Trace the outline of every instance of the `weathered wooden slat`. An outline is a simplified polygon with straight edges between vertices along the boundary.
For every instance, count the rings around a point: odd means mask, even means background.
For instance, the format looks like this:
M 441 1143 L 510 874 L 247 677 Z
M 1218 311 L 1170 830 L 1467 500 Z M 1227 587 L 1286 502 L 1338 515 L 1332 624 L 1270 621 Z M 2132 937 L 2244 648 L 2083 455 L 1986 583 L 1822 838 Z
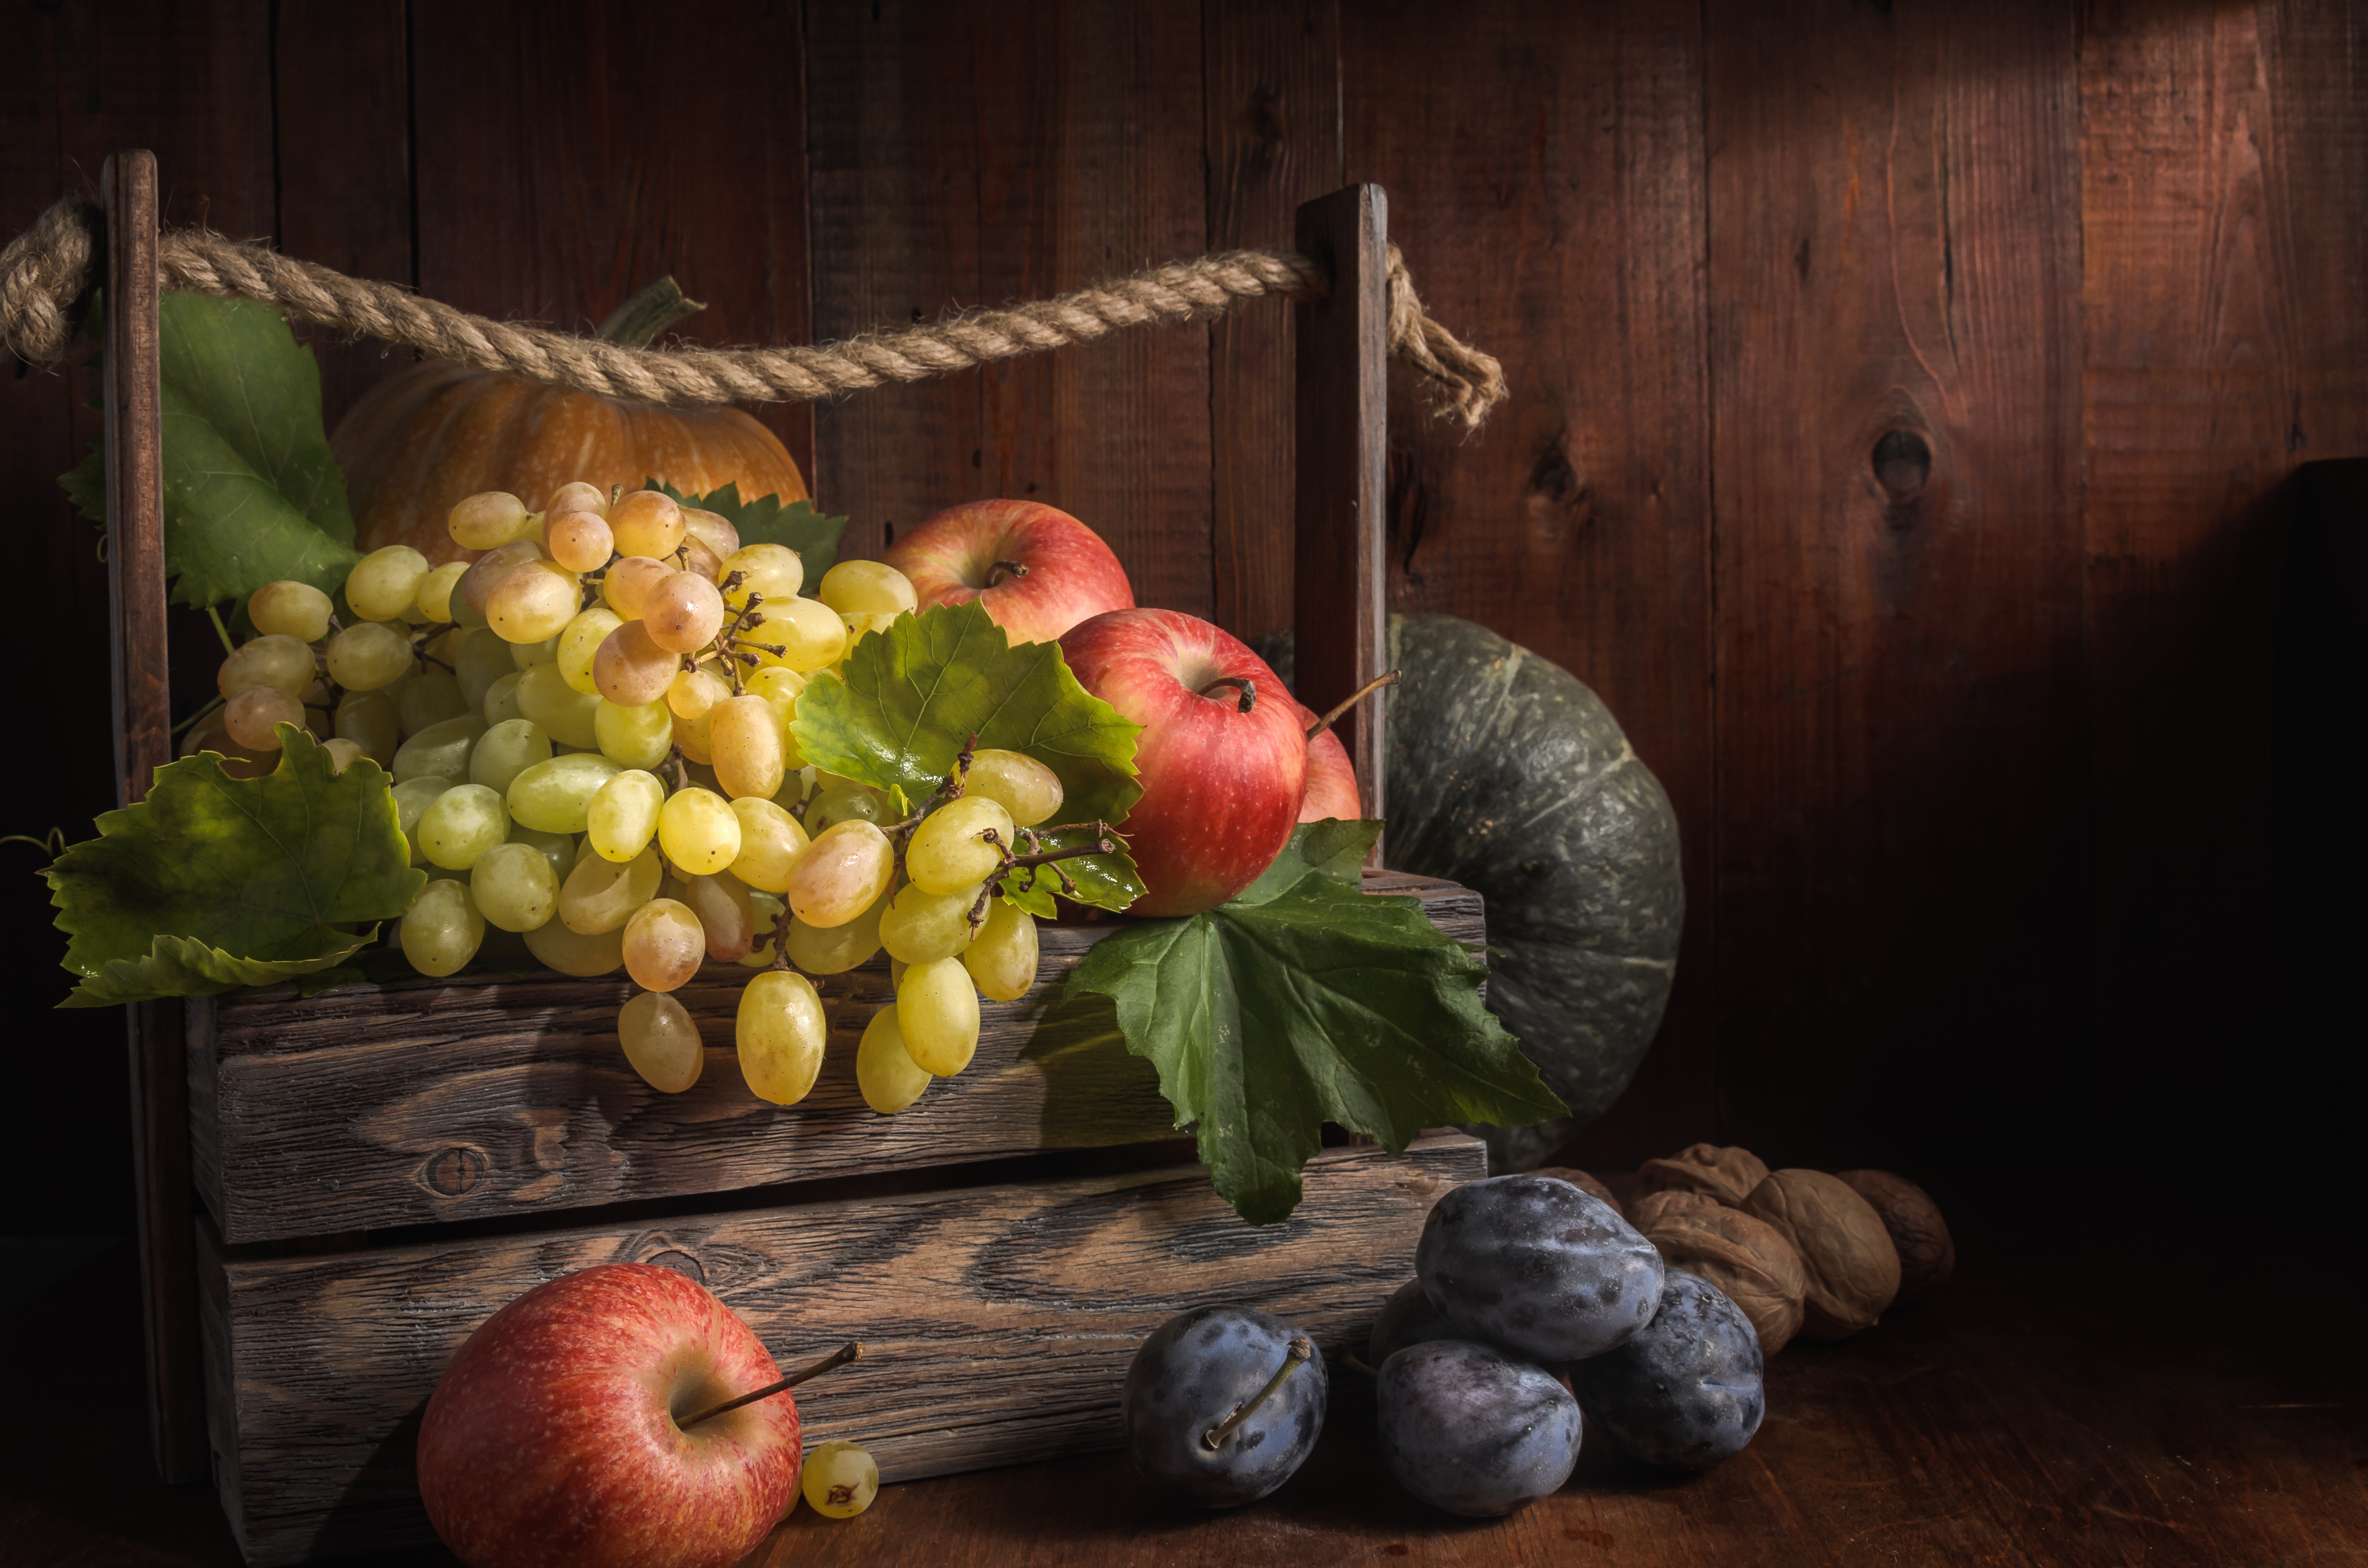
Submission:
M 211 1381 L 218 1412 L 229 1412 L 221 1495 L 251 1563 L 267 1564 L 430 1539 L 414 1488 L 414 1446 L 419 1415 L 451 1353 L 487 1315 L 529 1288 L 574 1270 L 611 1260 L 656 1262 L 702 1280 L 787 1362 L 854 1337 L 867 1346 L 862 1363 L 798 1392 L 809 1439 L 860 1438 L 893 1481 L 1105 1449 L 1119 1444 L 1119 1389 L 1142 1335 L 1176 1311 L 1228 1301 L 1259 1305 L 1303 1326 L 1326 1349 L 1358 1343 L 1385 1296 L 1409 1276 L 1422 1220 L 1441 1191 L 1486 1174 L 1483 1146 L 1460 1133 L 1437 1131 L 1394 1157 L 1371 1145 L 1328 1150 L 1306 1166 L 1304 1200 L 1287 1223 L 1259 1229 L 1242 1224 L 1193 1165 L 1125 1176 L 987 1187 L 672 1221 L 304 1257 L 241 1259 L 204 1238 Z
M 228 1242 L 235 1244 L 728 1190 L 850 1174 L 947 1165 L 1048 1149 L 1116 1146 L 1170 1135 L 1173 1119 L 1148 1064 L 1127 1052 L 1106 1004 L 1057 1007 L 1068 974 L 1109 926 L 1045 929 L 1038 984 L 1018 1003 L 988 1006 L 973 1063 L 893 1119 L 871 1114 L 853 1082 L 854 1050 L 865 1024 L 890 994 L 884 959 L 821 983 L 832 1034 L 822 1076 L 805 1102 L 785 1108 L 758 1100 L 745 1087 L 733 1043 L 736 1005 L 749 971 L 715 964 L 676 994 L 700 1023 L 708 1058 L 699 1084 L 680 1096 L 654 1091 L 623 1061 L 614 1017 L 632 989 L 622 978 L 581 981 L 551 974 L 345 989 L 302 1000 L 286 987 L 196 1006 L 189 1069 L 199 1187 Z M 1479 897 L 1452 884 L 1391 874 L 1368 880 L 1371 892 L 1415 893 L 1448 934 L 1476 947 L 1483 936 Z

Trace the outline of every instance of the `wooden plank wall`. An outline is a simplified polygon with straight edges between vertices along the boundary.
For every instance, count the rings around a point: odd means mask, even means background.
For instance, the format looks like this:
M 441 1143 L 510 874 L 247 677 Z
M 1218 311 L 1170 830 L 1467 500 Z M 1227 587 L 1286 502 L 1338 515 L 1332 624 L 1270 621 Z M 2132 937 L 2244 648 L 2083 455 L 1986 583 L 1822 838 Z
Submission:
M 680 6 L 0 0 L 19 65 L 0 102 L 0 228 L 12 233 L 119 144 L 159 152 L 169 222 L 200 221 L 475 308 L 581 328 L 661 270 L 711 305 L 682 332 L 706 342 L 796 340 L 1044 292 L 1213 245 L 1284 244 L 1295 203 L 1349 180 L 1377 180 L 1428 303 L 1505 361 L 1515 400 L 1470 438 L 1426 423 L 1401 380 L 1392 425 L 1392 601 L 1476 618 L 1573 669 L 1602 691 L 1672 795 L 1686 837 L 1691 922 L 1669 1022 L 1629 1098 L 1574 1153 L 1615 1165 L 1704 1135 L 1751 1141 L 1775 1160 L 1964 1165 L 2066 1148 L 2232 1135 L 2207 1068 L 2276 1021 L 2267 835 L 2269 643 L 2285 477 L 2300 460 L 2367 452 L 2368 0 L 1642 3 L 1147 0 L 1134 6 L 701 1 Z M 1258 634 L 1290 606 L 1288 323 L 1271 307 L 1212 330 L 1171 330 L 822 408 L 767 412 L 864 549 L 955 498 L 1030 494 L 1079 512 L 1112 539 L 1144 597 Z M 52 485 L 97 429 L 81 371 L 0 380 L 0 483 L 43 590 L 10 634 L 66 663 L 103 668 L 100 563 Z M 107 795 L 104 705 L 61 680 L 22 698 L 58 761 L 21 779 L 5 830 L 81 832 Z M 120 1103 L 115 1024 L 53 1013 L 38 976 L 8 1002 L 50 1041 L 25 1088 L 51 1103 Z M 388 364 L 374 345 L 322 345 L 332 417 Z M 6 903 L 12 952 L 53 949 L 36 895 Z M 82 1165 L 89 1127 L 48 1118 L 29 1154 Z

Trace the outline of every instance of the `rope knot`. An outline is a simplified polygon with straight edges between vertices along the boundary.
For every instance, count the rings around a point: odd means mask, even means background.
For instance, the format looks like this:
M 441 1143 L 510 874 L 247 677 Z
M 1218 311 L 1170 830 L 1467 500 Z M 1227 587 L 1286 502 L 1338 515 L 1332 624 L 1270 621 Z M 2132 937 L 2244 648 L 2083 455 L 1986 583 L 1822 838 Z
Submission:
M 70 351 L 75 327 L 71 309 L 98 272 L 95 260 L 103 219 L 97 203 L 76 197 L 61 199 L 42 213 L 29 229 L 0 249 L 0 344 L 28 364 L 46 366 L 62 362 Z

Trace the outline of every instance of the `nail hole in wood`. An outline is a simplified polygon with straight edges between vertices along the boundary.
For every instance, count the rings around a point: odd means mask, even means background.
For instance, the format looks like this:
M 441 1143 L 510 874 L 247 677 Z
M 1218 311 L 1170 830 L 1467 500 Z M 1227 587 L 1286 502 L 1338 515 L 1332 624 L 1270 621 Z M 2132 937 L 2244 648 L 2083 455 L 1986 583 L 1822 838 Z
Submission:
M 1906 501 L 1920 491 L 1929 480 L 1932 463 L 1930 449 L 1923 437 L 1912 430 L 1895 430 L 1881 437 L 1873 449 L 1871 461 L 1876 481 L 1895 503 Z

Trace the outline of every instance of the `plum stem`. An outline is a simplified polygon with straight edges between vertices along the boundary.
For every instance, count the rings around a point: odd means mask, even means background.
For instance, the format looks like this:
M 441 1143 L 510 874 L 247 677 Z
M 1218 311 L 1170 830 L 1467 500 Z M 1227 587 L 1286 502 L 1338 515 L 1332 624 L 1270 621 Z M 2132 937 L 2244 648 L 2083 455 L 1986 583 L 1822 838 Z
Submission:
M 1367 1378 L 1378 1377 L 1377 1369 L 1368 1364 L 1351 1351 L 1342 1351 L 1337 1358 L 1339 1364 Z
M 1305 739 L 1311 742 L 1329 728 L 1353 707 L 1378 689 L 1399 683 L 1401 672 L 1393 670 L 1372 679 L 1324 714 L 1306 731 Z
M 1238 711 L 1245 714 L 1252 712 L 1255 706 L 1257 689 L 1254 682 L 1247 677 L 1221 676 L 1212 680 L 1199 692 L 1204 697 L 1212 697 L 1214 689 L 1219 687 L 1232 687 L 1237 688 L 1240 694 L 1238 700 Z
M 1310 1340 L 1301 1337 L 1291 1341 L 1286 1348 L 1286 1358 L 1281 1367 L 1256 1395 L 1237 1406 L 1218 1425 L 1208 1429 L 1203 1436 L 1204 1442 L 1212 1450 L 1221 1449 L 1226 1438 L 1280 1389 L 1290 1376 L 1314 1357 L 1314 1347 Z
M 711 1418 L 789 1390 L 816 1376 L 858 1359 L 863 1355 L 863 1348 L 860 1343 L 852 1341 L 814 1363 L 774 1382 L 711 1407 L 677 1422 L 677 1426 L 685 1429 Z
M 1007 573 L 1015 578 L 1025 578 L 1029 574 L 1029 568 L 1023 563 L 1012 561 L 999 560 L 993 563 L 985 586 L 991 588 L 997 585 L 996 577 L 997 573 Z

